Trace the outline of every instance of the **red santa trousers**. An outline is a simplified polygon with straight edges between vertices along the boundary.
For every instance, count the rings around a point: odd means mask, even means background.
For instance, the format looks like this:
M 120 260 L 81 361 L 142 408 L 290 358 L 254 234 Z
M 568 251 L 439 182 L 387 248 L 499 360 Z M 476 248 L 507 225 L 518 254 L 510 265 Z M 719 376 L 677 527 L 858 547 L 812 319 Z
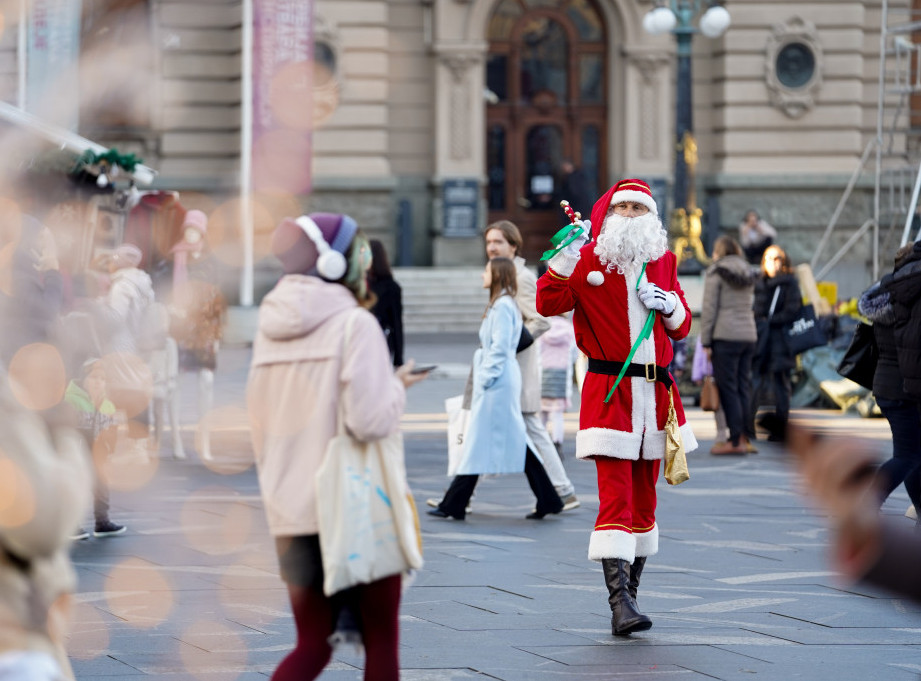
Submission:
M 632 563 L 637 556 L 647 556 L 655 554 L 658 549 L 658 528 L 655 521 L 656 498 L 656 487 L 660 466 L 660 459 L 646 460 L 641 457 L 634 460 L 595 456 L 600 506 L 599 512 L 589 546 L 589 558 L 598 561 L 605 559 L 622 559 Z

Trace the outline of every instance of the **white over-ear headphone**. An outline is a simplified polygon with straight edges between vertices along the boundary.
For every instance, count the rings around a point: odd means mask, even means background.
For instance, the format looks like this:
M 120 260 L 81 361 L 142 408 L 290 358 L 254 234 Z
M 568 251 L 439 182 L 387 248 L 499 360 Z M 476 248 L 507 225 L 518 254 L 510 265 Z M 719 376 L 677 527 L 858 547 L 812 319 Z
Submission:
M 319 227 L 309 216 L 303 215 L 294 220 L 316 246 L 318 252 L 317 271 L 323 278 L 332 281 L 337 281 L 345 275 L 347 270 L 347 261 L 343 254 L 331 248 L 325 240 Z

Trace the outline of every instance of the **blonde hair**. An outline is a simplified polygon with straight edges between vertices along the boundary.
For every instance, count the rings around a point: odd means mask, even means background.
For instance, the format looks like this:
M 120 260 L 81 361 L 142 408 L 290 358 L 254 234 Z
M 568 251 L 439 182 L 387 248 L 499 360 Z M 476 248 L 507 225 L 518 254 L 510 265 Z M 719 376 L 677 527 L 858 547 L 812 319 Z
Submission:
M 778 271 L 778 273 L 792 273 L 793 269 L 788 255 L 780 246 L 772 245 L 766 248 L 762 256 L 761 267 L 761 271 L 765 274 L 767 273 L 766 264 L 769 258 L 769 254 L 775 253 L 781 257 L 781 266 Z M 770 257 L 774 257 L 772 254 Z

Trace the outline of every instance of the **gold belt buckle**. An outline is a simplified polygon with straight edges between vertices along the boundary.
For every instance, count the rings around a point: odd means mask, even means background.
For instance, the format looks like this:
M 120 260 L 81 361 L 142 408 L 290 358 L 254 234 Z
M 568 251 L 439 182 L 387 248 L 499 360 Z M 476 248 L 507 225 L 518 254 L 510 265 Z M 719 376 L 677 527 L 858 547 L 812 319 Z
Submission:
M 655 362 L 649 362 L 644 365 L 645 369 L 645 380 L 648 382 L 656 382 L 656 366 Z

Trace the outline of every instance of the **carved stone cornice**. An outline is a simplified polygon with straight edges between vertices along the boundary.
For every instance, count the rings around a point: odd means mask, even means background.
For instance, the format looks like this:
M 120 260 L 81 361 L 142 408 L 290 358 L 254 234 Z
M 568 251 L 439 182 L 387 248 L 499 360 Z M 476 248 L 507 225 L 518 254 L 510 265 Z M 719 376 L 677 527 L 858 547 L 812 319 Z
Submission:
M 454 82 L 462 82 L 471 68 L 480 66 L 485 60 L 485 50 L 467 49 L 460 50 L 456 49 L 446 49 L 442 48 L 436 50 L 439 62 L 450 70 Z

